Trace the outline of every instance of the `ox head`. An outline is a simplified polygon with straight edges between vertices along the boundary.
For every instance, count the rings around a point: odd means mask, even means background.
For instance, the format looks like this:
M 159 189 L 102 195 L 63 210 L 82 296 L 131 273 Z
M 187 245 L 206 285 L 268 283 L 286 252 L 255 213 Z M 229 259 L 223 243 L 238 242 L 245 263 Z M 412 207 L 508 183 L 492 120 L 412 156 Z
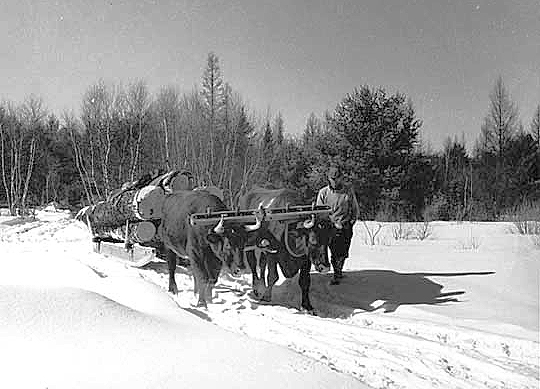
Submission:
M 311 217 L 294 225 L 287 225 L 287 231 L 285 240 L 286 248 L 289 254 L 297 258 L 307 256 L 308 260 L 313 264 L 316 270 L 322 273 L 329 271 L 330 267 L 327 250 L 329 240 L 331 239 L 332 231 L 331 224 L 326 220 L 322 218 L 318 218 L 313 215 Z M 296 237 L 296 251 L 290 247 L 290 237 Z
M 325 273 L 330 270 L 330 264 L 328 254 L 328 244 L 332 236 L 334 230 L 331 223 L 327 219 L 319 217 L 317 218 L 313 215 L 309 218 L 296 226 L 305 234 L 305 251 L 307 254 L 308 258 L 318 272 Z
M 226 269 L 236 278 L 247 268 L 244 261 L 243 251 L 246 244 L 249 232 L 256 231 L 261 227 L 262 219 L 257 216 L 255 224 L 246 226 L 235 224 L 228 225 L 222 216 L 218 224 L 212 229 L 208 231 L 207 240 L 212 251 L 217 258 L 220 259 Z

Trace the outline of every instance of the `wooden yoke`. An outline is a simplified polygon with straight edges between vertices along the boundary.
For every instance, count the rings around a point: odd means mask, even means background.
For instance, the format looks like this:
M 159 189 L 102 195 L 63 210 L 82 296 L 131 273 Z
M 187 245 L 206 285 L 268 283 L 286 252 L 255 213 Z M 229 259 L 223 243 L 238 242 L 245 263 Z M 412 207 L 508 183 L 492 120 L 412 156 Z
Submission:
M 190 216 L 190 225 L 197 226 L 215 225 L 223 218 L 224 222 L 244 224 L 252 223 L 256 222 L 256 217 L 257 213 L 263 212 L 263 221 L 300 221 L 313 216 L 318 217 L 328 217 L 331 211 L 330 207 L 325 205 L 321 206 L 317 206 L 313 205 L 288 206 L 280 208 L 267 208 L 243 210 L 211 212 L 209 209 L 204 213 L 195 213 Z

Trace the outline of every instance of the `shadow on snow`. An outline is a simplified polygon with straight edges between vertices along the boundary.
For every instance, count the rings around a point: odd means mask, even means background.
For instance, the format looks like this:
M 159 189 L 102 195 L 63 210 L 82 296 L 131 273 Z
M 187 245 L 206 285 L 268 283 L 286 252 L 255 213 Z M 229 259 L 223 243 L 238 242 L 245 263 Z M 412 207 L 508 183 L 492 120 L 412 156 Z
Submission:
M 328 285 L 332 275 L 325 275 L 317 273 L 311 273 L 311 292 L 312 302 L 320 316 L 338 318 L 348 318 L 359 310 L 370 311 L 381 308 L 386 312 L 393 312 L 401 305 L 415 305 L 426 304 L 433 305 L 460 301 L 455 297 L 466 293 L 463 291 L 441 292 L 444 286 L 429 279 L 430 276 L 445 277 L 483 276 L 494 274 L 494 272 L 431 273 L 401 273 L 389 270 L 364 270 L 345 272 L 340 285 Z M 280 285 L 274 287 L 272 304 L 289 306 L 299 306 L 300 292 L 296 277 L 285 281 Z
M 463 295 L 465 291 L 442 292 L 444 286 L 429 279 L 428 277 L 445 277 L 488 276 L 496 273 L 492 271 L 480 272 L 470 272 L 438 273 L 428 272 L 402 273 L 390 270 L 369 269 L 365 270 L 344 272 L 345 277 L 341 280 L 341 285 L 329 285 L 332 275 L 328 274 L 311 273 L 311 288 L 310 295 L 314 306 L 319 316 L 333 318 L 347 318 L 360 311 L 373 311 L 377 309 L 382 309 L 386 312 L 393 312 L 403 305 L 435 305 L 447 303 L 459 303 L 457 296 Z M 273 288 L 272 302 L 260 304 L 282 306 L 292 308 L 299 308 L 301 298 L 300 289 L 298 285 L 298 274 Z M 241 300 L 250 287 L 246 284 L 242 290 L 230 289 L 225 285 L 218 283 L 215 288 L 221 292 L 234 292 Z M 165 263 L 153 263 L 145 267 L 160 273 L 167 273 L 167 267 Z M 177 273 L 190 274 L 190 270 L 182 267 L 177 267 Z M 259 303 L 252 301 L 255 305 L 254 310 Z

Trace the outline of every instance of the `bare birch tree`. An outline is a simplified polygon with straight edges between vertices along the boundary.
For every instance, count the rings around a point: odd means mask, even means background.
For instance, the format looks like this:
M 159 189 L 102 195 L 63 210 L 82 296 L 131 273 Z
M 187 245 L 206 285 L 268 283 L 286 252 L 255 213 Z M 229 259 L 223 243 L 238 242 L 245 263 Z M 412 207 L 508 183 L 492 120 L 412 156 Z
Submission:
M 540 153 L 540 105 L 538 105 L 533 116 L 530 128 L 531 132 L 536 144 L 537 148 L 537 149 Z
M 113 114 L 114 92 L 102 80 L 88 88 L 83 98 L 82 111 L 82 119 L 85 129 L 88 134 L 88 144 L 90 151 L 90 174 L 97 194 L 101 197 L 102 192 L 106 198 L 112 189 L 110 178 L 110 160 L 113 143 L 113 120 Z
M 144 133 L 148 125 L 150 113 L 151 99 L 147 86 L 144 82 L 139 80 L 131 84 L 129 87 L 127 95 L 127 101 L 129 109 L 129 118 L 130 126 L 134 126 L 135 130 L 131 146 L 133 150 L 130 167 L 130 174 L 129 179 L 133 181 L 139 172 L 137 171 L 139 166 L 142 142 Z
M 73 113 L 65 111 L 63 115 L 63 129 L 69 134 L 70 142 L 72 147 L 75 163 L 84 191 L 88 204 L 92 204 L 96 203 L 99 197 L 99 192 L 96 192 L 97 185 L 89 169 L 89 162 L 91 158 L 85 146 L 87 142 L 84 141 L 85 135 L 82 129 L 82 126 Z
M 30 95 L 21 106 L 17 107 L 10 104 L 0 110 L 0 142 L 2 179 L 10 212 L 14 216 L 18 211 L 24 213 L 26 209 L 30 183 L 35 163 L 38 130 L 43 130 L 43 121 L 46 115 L 41 98 Z

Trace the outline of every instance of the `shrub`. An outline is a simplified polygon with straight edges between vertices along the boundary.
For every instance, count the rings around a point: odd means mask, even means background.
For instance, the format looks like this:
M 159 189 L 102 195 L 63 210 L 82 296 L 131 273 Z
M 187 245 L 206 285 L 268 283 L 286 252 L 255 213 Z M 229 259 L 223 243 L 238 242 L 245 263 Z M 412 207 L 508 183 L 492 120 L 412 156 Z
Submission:
M 398 223 L 392 226 L 392 235 L 395 240 L 405 240 L 410 239 L 413 233 L 411 227 L 407 224 L 403 222 L 399 221 Z
M 366 243 L 367 243 L 373 246 L 374 245 L 378 242 L 377 236 L 381 230 L 383 226 L 381 223 L 377 223 L 371 227 L 366 221 L 362 221 L 363 224 L 368 236 L 367 235 Z
M 526 235 L 540 235 L 540 203 L 525 202 L 517 206 L 508 214 L 503 218 L 512 222 L 516 228 L 519 234 Z

